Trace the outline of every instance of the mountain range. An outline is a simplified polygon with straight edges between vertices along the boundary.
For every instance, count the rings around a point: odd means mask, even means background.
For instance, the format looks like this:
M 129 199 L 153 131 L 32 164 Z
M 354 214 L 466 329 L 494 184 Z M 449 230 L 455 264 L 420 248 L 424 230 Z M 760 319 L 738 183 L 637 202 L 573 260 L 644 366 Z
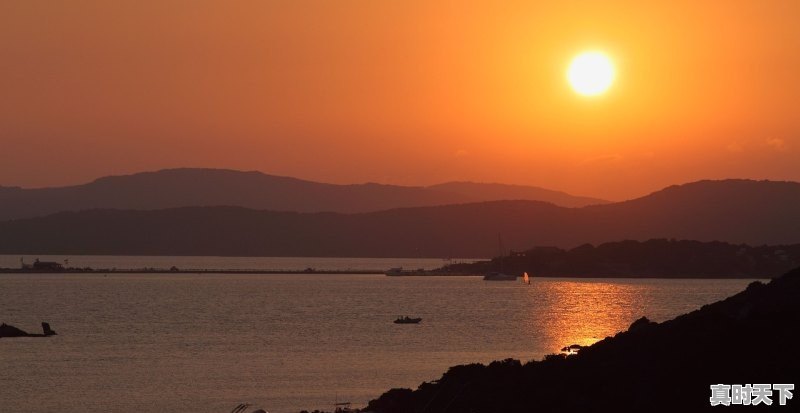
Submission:
M 87 184 L 63 187 L 29 189 L 16 187 L 0 187 L 0 220 L 36 217 L 64 211 L 77 211 L 91 209 L 116 209 L 149 210 L 195 206 L 233 206 L 274 211 L 359 213 L 405 207 L 429 206 L 500 200 L 537 200 L 567 207 L 578 207 L 609 202 L 599 199 L 576 196 L 539 187 L 465 182 L 454 182 L 425 187 L 386 185 L 373 183 L 346 185 L 321 183 L 254 172 L 214 169 L 196 169 L 184 168 L 139 173 L 131 175 L 103 177 Z
M 751 244 L 792 244 L 800 242 L 800 183 L 770 181 L 725 180 L 697 182 L 675 186 L 630 201 L 570 208 L 539 201 L 497 201 L 395 209 L 360 213 L 317 212 L 313 213 L 268 211 L 231 206 L 199 206 L 149 210 L 97 209 L 53 214 L 49 216 L 0 222 L 0 254 L 218 255 L 225 256 L 349 256 L 372 257 L 485 257 L 498 255 L 498 234 L 507 248 L 518 250 L 538 246 L 572 247 L 586 243 L 598 243 L 628 239 L 673 238 Z

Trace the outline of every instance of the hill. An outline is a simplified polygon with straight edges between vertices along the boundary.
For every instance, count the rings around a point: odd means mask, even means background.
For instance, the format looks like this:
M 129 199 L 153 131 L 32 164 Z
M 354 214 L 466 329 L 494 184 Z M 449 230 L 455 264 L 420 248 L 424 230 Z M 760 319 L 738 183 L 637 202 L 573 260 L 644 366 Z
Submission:
M 717 411 L 710 404 L 711 385 L 783 384 L 796 384 L 800 370 L 800 357 L 796 351 L 782 347 L 800 334 L 800 268 L 767 283 L 754 282 L 739 294 L 662 323 L 655 323 L 643 318 L 634 322 L 628 330 L 589 346 L 572 356 L 556 355 L 524 364 L 512 359 L 485 365 L 476 364 L 451 367 L 438 381 L 420 384 L 419 389 L 394 389 L 371 401 L 365 410 L 380 413 L 430 412 L 604 412 L 677 412 Z M 768 395 L 774 409 L 781 402 L 778 392 L 770 389 Z M 787 406 L 798 406 L 799 400 L 784 400 Z
M 59 213 L 45 217 L 0 222 L 0 253 L 13 254 L 229 255 L 234 256 L 346 256 L 381 257 L 485 257 L 498 255 L 497 237 L 500 233 L 507 248 L 519 250 L 535 245 L 566 247 L 627 239 L 675 238 L 762 245 L 794 244 L 800 241 L 800 184 L 791 182 L 751 181 L 705 181 L 672 187 L 632 201 L 579 208 L 566 208 L 535 201 L 502 201 L 429 207 L 405 208 L 358 214 L 275 212 L 233 207 L 192 207 L 145 211 L 121 210 L 95 210 Z
M 487 183 L 459 182 L 450 182 L 426 187 L 429 189 L 462 195 L 470 198 L 475 202 L 480 201 L 503 200 L 536 200 L 546 202 L 565 207 L 580 207 L 590 205 L 598 205 L 610 203 L 607 201 L 595 198 L 576 196 L 563 192 L 528 186 Z
M 778 276 L 800 265 L 800 244 L 755 247 L 742 244 L 732 244 L 718 241 L 708 242 L 680 240 L 652 239 L 644 242 L 634 241 L 608 242 L 596 246 L 585 244 L 569 250 L 555 247 L 538 247 L 485 261 L 451 264 L 446 268 L 453 273 L 466 273 L 483 274 L 494 271 L 500 271 L 515 274 L 526 272 L 536 277 L 649 277 L 670 278 L 674 277 L 695 278 L 769 278 Z
M 357 213 L 404 207 L 427 206 L 510 199 L 538 200 L 569 207 L 603 203 L 607 201 L 571 195 L 535 187 L 469 183 L 445 184 L 428 187 L 412 187 L 376 184 L 337 185 L 306 181 L 294 178 L 268 175 L 258 172 L 247 172 L 217 169 L 190 169 L 186 168 L 100 178 L 88 184 L 54 188 L 26 189 L 14 187 L 0 187 L 0 220 L 36 217 L 64 211 L 77 211 L 91 209 L 115 209 L 148 210 L 195 206 L 235 206 L 276 211 Z

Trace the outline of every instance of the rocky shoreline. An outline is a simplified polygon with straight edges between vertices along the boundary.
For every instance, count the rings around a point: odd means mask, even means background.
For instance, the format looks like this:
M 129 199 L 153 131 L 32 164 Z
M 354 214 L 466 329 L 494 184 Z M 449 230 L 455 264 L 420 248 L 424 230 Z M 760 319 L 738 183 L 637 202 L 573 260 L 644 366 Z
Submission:
M 692 412 L 713 409 L 710 400 L 712 384 L 744 385 L 757 383 L 794 384 L 800 379 L 800 356 L 791 347 L 795 337 L 800 336 L 800 267 L 766 283 L 753 282 L 741 293 L 662 323 L 655 323 L 643 317 L 632 324 L 628 330 L 584 348 L 574 355 L 549 355 L 542 360 L 525 363 L 511 359 L 494 362 L 488 365 L 474 364 L 451 367 L 439 380 L 423 383 L 416 389 L 391 389 L 367 405 L 361 412 L 391 413 L 520 412 L 581 412 L 604 411 Z M 777 406 L 779 399 L 776 393 L 770 398 Z M 800 405 L 800 400 L 790 400 L 786 403 Z

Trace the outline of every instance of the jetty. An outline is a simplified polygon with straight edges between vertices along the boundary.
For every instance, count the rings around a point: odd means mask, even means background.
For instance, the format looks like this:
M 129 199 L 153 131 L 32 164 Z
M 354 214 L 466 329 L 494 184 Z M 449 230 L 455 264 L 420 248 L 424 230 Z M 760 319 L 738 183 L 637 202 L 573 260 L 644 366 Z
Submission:
M 294 269 L 222 269 L 200 268 L 179 268 L 174 266 L 169 268 L 146 267 L 138 268 L 99 268 L 85 267 L 81 268 L 73 267 L 51 268 L 0 268 L 0 273 L 29 274 L 101 274 L 328 274 L 333 275 L 337 274 L 382 275 L 386 271 L 382 269 L 324 269 L 308 268 L 300 270 Z

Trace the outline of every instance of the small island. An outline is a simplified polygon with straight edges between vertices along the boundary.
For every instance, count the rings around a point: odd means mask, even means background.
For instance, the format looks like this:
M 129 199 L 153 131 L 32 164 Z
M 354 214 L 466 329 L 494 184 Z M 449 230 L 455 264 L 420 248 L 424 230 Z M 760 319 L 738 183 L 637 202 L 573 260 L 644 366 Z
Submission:
M 513 251 L 505 256 L 472 263 L 460 263 L 448 265 L 437 271 L 428 271 L 425 275 L 471 274 L 480 275 L 495 271 L 500 271 L 511 274 L 529 273 L 533 277 L 606 277 L 635 278 L 774 278 L 800 265 L 800 244 L 767 246 L 753 246 L 714 241 L 708 242 L 667 239 L 652 239 L 644 242 L 631 240 L 604 243 L 599 245 L 586 244 L 570 249 L 551 247 L 536 247 L 523 251 Z
M 6 337 L 10 338 L 19 337 L 49 337 L 57 334 L 50 326 L 48 322 L 41 322 L 43 333 L 39 334 L 33 333 L 29 333 L 14 326 L 10 325 L 4 323 L 0 324 L 0 338 Z

